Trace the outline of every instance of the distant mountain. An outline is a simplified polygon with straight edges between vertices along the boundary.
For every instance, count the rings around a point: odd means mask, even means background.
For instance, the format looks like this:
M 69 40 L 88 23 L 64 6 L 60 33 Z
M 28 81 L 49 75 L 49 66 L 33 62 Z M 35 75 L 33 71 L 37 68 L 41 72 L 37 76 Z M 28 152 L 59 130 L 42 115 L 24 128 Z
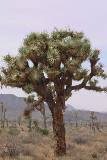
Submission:
M 17 117 L 19 117 L 22 113 L 24 109 L 27 105 L 24 100 L 24 98 L 15 96 L 16 95 L 8 94 L 0 94 L 0 103 L 3 102 L 4 106 L 5 107 L 7 111 L 6 114 L 8 119 L 17 119 Z M 0 106 L 0 110 L 1 112 L 1 108 Z M 0 105 L 1 107 L 1 103 Z
M 20 115 L 23 115 L 24 108 L 28 106 L 27 105 L 25 102 L 23 97 L 18 97 L 14 95 L 10 94 L 0 94 L 0 103 L 3 102 L 4 106 L 7 110 L 6 115 L 9 120 L 17 120 Z M 75 112 L 78 112 L 78 120 L 81 121 L 86 121 L 90 119 L 90 111 L 80 110 L 79 110 L 71 105 L 70 104 L 66 104 L 66 110 L 64 115 L 65 121 L 74 121 L 75 119 Z M 107 113 L 103 113 L 95 112 L 99 120 L 103 121 L 107 121 Z M 37 111 L 36 111 L 32 113 L 34 119 L 35 118 L 40 120 L 42 118 L 41 114 Z M 46 115 L 49 116 L 52 114 L 50 112 L 47 105 L 45 104 L 46 111 Z M 1 111 L 1 107 L 0 108 L 0 113 Z M 1 106 L 1 103 L 0 105 Z
M 73 105 L 67 104 L 66 105 L 66 109 L 70 111 L 74 111 L 79 110 L 77 108 L 72 106 Z

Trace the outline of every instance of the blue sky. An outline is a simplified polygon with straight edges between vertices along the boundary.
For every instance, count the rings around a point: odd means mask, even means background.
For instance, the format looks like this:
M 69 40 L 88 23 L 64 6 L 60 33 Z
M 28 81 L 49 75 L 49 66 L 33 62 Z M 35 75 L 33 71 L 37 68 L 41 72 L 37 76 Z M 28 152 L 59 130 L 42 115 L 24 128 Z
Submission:
M 105 66 L 105 69 L 107 72 L 107 23 L 106 19 L 107 15 L 107 1 L 105 0 L 77 0 L 21 0 L 0 0 L 0 57 L 9 53 L 15 56 L 18 52 L 18 49 L 21 45 L 25 36 L 31 32 L 42 31 L 52 31 L 55 27 L 60 28 L 70 27 L 72 29 L 78 31 L 83 31 L 90 40 L 93 48 L 99 48 L 101 51 L 101 58 L 102 62 Z M 79 92 L 80 93 L 75 92 L 68 102 L 75 106 L 79 108 L 83 108 L 88 109 L 100 111 L 107 111 L 107 95 L 103 93 L 99 94 L 94 92 L 88 92 L 83 90 Z M 25 94 L 20 90 L 8 88 L 6 89 L 4 88 L 0 93 L 8 93 L 15 94 L 18 96 L 24 96 Z M 107 85 L 107 82 L 102 82 L 103 85 Z

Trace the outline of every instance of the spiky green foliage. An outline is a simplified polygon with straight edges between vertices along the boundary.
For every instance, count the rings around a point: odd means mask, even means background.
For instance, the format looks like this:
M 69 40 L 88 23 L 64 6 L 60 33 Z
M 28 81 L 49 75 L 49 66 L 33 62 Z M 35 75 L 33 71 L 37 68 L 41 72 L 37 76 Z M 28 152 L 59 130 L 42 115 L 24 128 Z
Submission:
M 83 88 L 88 90 L 103 91 L 107 91 L 107 88 L 103 88 L 98 85 L 98 78 L 103 78 L 104 80 L 107 76 L 104 71 L 102 66 L 99 62 L 100 58 L 99 57 L 100 53 L 99 50 L 92 50 L 89 40 L 85 37 L 83 33 L 79 32 L 74 32 L 70 30 L 57 30 L 57 29 L 50 34 L 46 33 L 32 33 L 25 38 L 23 45 L 19 50 L 18 56 L 14 57 L 8 55 L 3 58 L 6 63 L 8 67 L 1 69 L 4 74 L 2 78 L 2 84 L 21 88 L 28 93 L 35 92 L 45 100 L 43 101 L 50 102 L 48 101 L 55 103 L 57 95 L 57 89 L 56 85 L 58 81 L 61 85 L 62 83 L 61 90 L 63 87 L 64 97 L 66 101 L 71 95 L 73 90 L 79 90 Z M 84 62 L 90 63 L 90 69 L 84 68 Z M 79 84 L 73 85 L 75 80 Z M 31 67 L 29 63 L 33 63 Z M 60 91 L 60 85 L 59 88 Z

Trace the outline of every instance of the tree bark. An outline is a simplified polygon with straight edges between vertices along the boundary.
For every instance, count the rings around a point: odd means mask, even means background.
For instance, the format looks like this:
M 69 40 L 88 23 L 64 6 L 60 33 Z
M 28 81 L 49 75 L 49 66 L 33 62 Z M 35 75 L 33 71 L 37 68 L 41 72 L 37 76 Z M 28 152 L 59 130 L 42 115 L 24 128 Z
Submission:
M 64 122 L 63 111 L 64 105 L 63 107 L 64 103 L 63 105 L 63 100 L 61 96 L 58 96 L 56 104 L 54 108 L 54 112 L 52 113 L 53 123 L 53 131 L 56 143 L 55 152 L 56 155 L 58 156 L 62 156 L 66 154 L 66 147 L 65 132 L 65 127 Z
M 56 99 L 54 102 L 53 98 L 52 93 L 49 92 L 46 97 L 47 98 L 45 98 L 50 110 L 52 115 L 53 125 L 53 131 L 56 144 L 55 148 L 55 152 L 56 156 L 62 156 L 66 154 L 66 148 L 65 131 L 65 126 L 64 121 L 63 112 L 65 108 L 65 98 L 64 89 L 64 85 L 62 81 L 63 80 L 57 79 L 56 78 L 54 85 L 55 85 L 56 95 Z

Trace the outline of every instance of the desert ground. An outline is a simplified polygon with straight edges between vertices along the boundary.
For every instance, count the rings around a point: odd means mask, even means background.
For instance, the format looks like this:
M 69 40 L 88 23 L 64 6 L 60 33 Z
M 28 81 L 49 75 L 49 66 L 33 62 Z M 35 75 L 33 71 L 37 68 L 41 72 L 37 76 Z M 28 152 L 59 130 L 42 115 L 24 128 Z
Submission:
M 49 134 L 46 129 L 42 129 L 41 127 L 36 127 L 32 126 L 29 130 L 27 122 L 19 126 L 18 124 L 9 126 L 4 128 L 0 128 L 0 160 L 13 160 L 11 159 L 18 160 L 107 160 L 107 127 L 106 125 L 100 128 L 100 131 L 96 130 L 95 133 L 89 126 L 84 125 L 76 127 L 74 123 L 74 126 L 69 123 L 66 124 L 66 134 L 67 150 L 67 154 L 66 156 L 57 158 L 54 154 L 54 144 L 55 146 L 54 139 L 52 129 L 51 127 L 48 128 L 49 132 Z

